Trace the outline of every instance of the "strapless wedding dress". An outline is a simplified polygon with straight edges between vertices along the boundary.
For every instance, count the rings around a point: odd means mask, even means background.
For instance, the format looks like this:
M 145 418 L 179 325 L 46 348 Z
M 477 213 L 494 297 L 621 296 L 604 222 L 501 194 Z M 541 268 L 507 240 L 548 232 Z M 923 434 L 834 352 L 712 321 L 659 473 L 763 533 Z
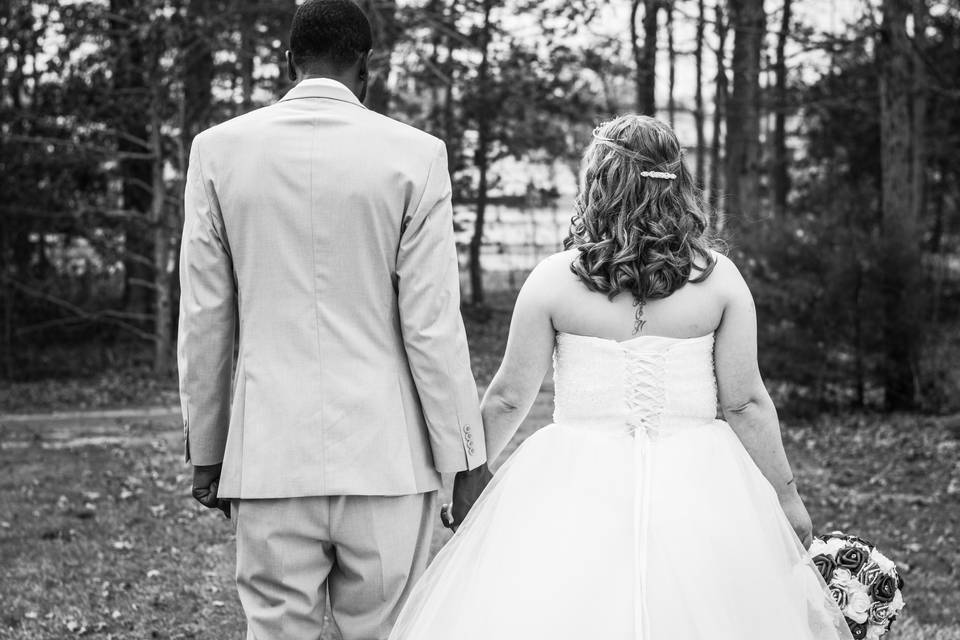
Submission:
M 643 336 L 624 342 L 560 333 L 555 350 L 555 422 L 531 435 L 499 470 L 459 530 L 443 548 L 415 588 L 390 638 L 405 640 L 849 640 L 849 631 L 818 573 L 786 519 L 775 494 L 726 422 L 716 419 L 717 398 L 713 364 L 713 335 L 690 339 Z

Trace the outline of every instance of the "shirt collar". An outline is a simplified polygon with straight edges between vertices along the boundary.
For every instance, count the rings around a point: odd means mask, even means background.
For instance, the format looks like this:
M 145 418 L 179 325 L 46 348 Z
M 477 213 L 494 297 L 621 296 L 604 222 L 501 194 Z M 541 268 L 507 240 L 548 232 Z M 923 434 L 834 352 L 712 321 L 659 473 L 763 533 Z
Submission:
M 309 98 L 324 98 L 337 100 L 353 104 L 362 108 L 366 108 L 353 93 L 342 83 L 336 80 L 328 78 L 308 78 L 301 81 L 283 96 L 282 101 Z

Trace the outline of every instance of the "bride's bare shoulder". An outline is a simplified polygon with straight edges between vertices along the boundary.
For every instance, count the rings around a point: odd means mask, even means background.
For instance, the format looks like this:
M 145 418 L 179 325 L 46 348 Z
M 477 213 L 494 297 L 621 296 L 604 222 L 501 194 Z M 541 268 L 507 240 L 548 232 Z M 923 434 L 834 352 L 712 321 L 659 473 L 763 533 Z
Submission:
M 716 262 L 713 270 L 706 282 L 708 282 L 728 300 L 750 297 L 750 292 L 746 282 L 737 265 L 727 256 L 718 252 L 713 252 L 713 256 Z
M 573 261 L 580 252 L 576 249 L 569 249 L 551 255 L 542 260 L 533 270 L 531 277 L 535 276 L 539 279 L 550 279 L 556 284 L 577 279 L 571 270 L 571 265 Z
M 577 279 L 571 270 L 571 264 L 578 252 L 575 248 L 553 254 L 545 258 L 536 265 L 527 278 L 522 288 L 523 292 L 528 295 L 532 294 L 538 297 L 551 298 L 561 292 L 569 286 L 576 284 Z

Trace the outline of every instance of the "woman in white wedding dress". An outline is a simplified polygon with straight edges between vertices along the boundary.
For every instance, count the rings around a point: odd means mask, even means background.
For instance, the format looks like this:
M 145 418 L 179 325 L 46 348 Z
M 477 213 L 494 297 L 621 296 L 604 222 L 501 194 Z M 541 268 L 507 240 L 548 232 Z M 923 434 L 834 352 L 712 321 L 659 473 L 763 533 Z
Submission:
M 706 215 L 672 129 L 651 117 L 626 116 L 598 127 L 584 158 L 583 182 L 567 250 L 547 259 L 533 271 L 518 297 L 503 363 L 485 395 L 482 409 L 490 460 L 497 458 L 529 410 L 553 356 L 555 367 L 555 422 L 531 435 L 500 468 L 462 524 L 416 586 L 391 635 L 392 640 L 842 640 L 852 637 L 805 550 L 811 535 L 810 519 L 798 494 L 781 441 L 777 416 L 757 368 L 755 312 L 750 292 L 733 263 L 709 249 Z M 717 419 L 718 398 L 724 420 Z

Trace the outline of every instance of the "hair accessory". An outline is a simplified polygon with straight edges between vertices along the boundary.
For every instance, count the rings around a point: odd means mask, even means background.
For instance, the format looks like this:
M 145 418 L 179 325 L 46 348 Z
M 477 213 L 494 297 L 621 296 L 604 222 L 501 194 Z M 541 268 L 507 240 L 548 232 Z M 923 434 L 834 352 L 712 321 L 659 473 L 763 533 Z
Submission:
M 672 180 L 676 179 L 677 175 L 673 173 L 654 171 L 641 171 L 640 176 L 661 179 Z
M 602 135 L 600 130 L 606 123 L 600 125 L 593 130 L 593 137 L 597 143 L 606 146 L 627 157 L 635 161 L 643 161 L 646 159 L 642 155 L 622 145 L 619 141 Z M 677 178 L 676 174 L 667 172 L 651 171 L 642 171 L 640 175 L 645 177 L 669 180 L 673 180 Z

